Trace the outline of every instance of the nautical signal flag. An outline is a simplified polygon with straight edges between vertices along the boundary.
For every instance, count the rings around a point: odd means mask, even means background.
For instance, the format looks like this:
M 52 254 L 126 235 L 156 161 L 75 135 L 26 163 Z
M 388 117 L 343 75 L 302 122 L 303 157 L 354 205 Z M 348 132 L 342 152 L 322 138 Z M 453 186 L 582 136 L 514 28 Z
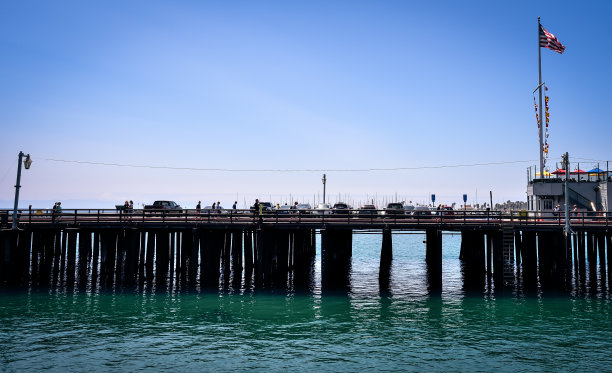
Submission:
M 560 43 L 554 35 L 550 33 L 540 25 L 539 36 L 540 43 L 540 47 L 544 47 L 562 54 L 566 47 Z

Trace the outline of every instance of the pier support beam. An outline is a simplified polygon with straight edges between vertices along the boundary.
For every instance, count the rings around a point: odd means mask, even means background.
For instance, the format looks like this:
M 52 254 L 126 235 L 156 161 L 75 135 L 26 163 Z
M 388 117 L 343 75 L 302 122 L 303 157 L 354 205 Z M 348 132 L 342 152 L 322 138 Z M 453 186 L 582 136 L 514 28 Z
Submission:
M 441 231 L 434 229 L 428 229 L 426 232 L 426 258 L 428 278 L 428 289 L 430 292 L 437 293 L 441 291 L 442 287 L 442 236 Z
M 19 232 L 18 236 L 17 251 L 18 249 L 17 255 L 18 259 L 16 265 L 18 272 L 18 276 L 20 276 L 16 279 L 16 283 L 27 284 L 29 280 L 30 256 L 31 249 L 32 243 L 32 231 L 28 230 L 24 230 Z
M 344 289 L 350 286 L 350 274 L 352 251 L 352 230 L 338 229 L 326 229 L 321 231 L 321 268 L 322 288 L 327 289 Z
M 221 231 L 208 230 L 210 231 L 203 231 L 200 239 L 201 259 L 202 260 L 200 277 L 204 285 L 211 287 L 216 287 L 219 285 L 220 271 L 220 264 L 221 254 L 224 248 L 224 243 L 225 233 Z
M 489 265 L 488 269 L 491 274 L 491 263 L 493 259 L 493 248 L 490 240 L 487 251 L 487 255 L 485 257 L 485 235 L 483 231 L 466 230 L 461 232 L 462 269 L 463 281 L 463 288 L 468 291 L 483 291 L 485 284 L 486 265 Z
M 382 234 L 382 241 L 380 258 L 379 275 L 379 285 L 381 292 L 388 292 L 390 284 L 390 275 L 392 263 L 393 254 L 392 253 L 392 231 L 388 228 L 384 228 Z
M 17 230 L 4 230 L 0 232 L 0 247 L 1 251 L 0 266 L 0 283 L 12 282 L 15 277 L 15 269 L 13 261 L 13 257 L 17 251 Z

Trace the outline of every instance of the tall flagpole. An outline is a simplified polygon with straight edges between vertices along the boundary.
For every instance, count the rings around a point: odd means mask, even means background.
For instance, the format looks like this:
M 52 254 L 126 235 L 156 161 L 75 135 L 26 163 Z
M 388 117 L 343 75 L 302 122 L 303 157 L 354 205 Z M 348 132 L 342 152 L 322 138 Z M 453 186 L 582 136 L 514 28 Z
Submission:
M 540 23 L 540 17 L 538 17 L 538 58 L 539 80 L 539 146 L 540 168 L 540 178 L 544 178 L 544 161 L 543 138 L 543 133 L 544 121 L 542 101 L 542 83 L 541 60 L 540 33 L 541 26 Z

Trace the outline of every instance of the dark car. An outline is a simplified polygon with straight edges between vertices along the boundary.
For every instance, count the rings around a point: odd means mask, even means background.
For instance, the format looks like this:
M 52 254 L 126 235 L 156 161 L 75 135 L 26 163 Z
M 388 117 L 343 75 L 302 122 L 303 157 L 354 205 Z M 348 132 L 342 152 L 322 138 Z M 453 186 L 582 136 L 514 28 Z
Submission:
M 427 219 L 432 218 L 432 214 L 430 210 L 427 206 L 417 206 L 411 211 L 411 215 L 413 218 L 422 219 Z
M 145 204 L 144 209 L 150 212 L 161 210 L 168 210 L 181 213 L 182 211 L 182 207 L 173 201 L 160 200 L 156 200 L 152 205 L 146 205 Z
M 366 216 L 377 215 L 378 213 L 375 205 L 363 205 L 358 211 L 358 215 L 361 216 Z
M 405 211 L 404 206 L 400 203 L 389 203 L 382 213 L 383 215 L 388 216 L 400 218 L 400 217 L 404 217 L 405 213 Z
M 271 202 L 259 202 L 259 205 L 260 203 L 262 213 L 269 213 L 273 211 L 273 206 Z M 250 207 L 251 212 L 255 212 L 255 207 L 253 206 Z M 255 213 L 259 213 L 258 211 Z
M 339 203 L 335 203 L 332 208 L 332 214 L 337 214 L 348 215 L 350 210 L 350 208 L 348 204 L 341 202 L 337 202 Z

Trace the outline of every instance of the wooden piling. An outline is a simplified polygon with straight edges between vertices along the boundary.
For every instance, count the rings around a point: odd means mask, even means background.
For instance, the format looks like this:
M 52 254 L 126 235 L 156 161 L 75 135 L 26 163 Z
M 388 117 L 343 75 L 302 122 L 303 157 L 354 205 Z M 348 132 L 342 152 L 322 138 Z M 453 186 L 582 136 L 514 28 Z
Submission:
M 503 240 L 500 232 L 496 231 L 486 234 L 490 235 L 491 239 L 493 255 L 492 261 L 493 267 L 493 278 L 495 282 L 495 288 L 496 292 L 503 287 Z
M 244 233 L 244 262 L 245 270 L 249 270 L 249 271 L 253 269 L 253 232 L 250 230 L 246 230 Z
M 352 230 L 344 229 L 325 229 L 320 231 L 321 237 L 321 286 L 325 289 L 344 289 L 351 285 L 349 281 L 351 263 L 352 249 Z M 309 260 L 311 251 L 299 260 Z M 312 244 L 312 241 L 307 244 Z
M 224 237 L 225 235 L 223 231 L 217 231 L 210 230 L 202 232 L 200 244 L 201 244 L 201 255 L 202 261 L 201 276 L 202 284 L 206 286 L 216 287 L 219 283 L 220 273 L 220 264 L 221 254 L 224 247 Z
M 77 239 L 77 230 L 70 230 L 68 233 L 67 256 L 67 262 L 66 269 L 67 267 L 66 280 L 68 285 L 73 285 L 75 278 L 76 257 Z
M 191 252 L 188 259 L 188 273 L 189 275 L 188 280 L 190 284 L 195 284 L 200 266 L 200 259 L 199 255 L 200 249 L 200 229 L 195 228 L 191 230 L 192 235 L 191 236 L 192 244 L 191 248 Z
M 92 235 L 91 231 L 85 230 L 81 230 L 78 236 L 79 242 L 78 247 L 79 245 L 78 251 L 79 257 L 77 274 L 78 272 L 78 284 L 83 285 L 87 282 L 88 262 L 92 255 L 91 253 L 92 247 Z
M 439 292 L 442 288 L 442 236 L 441 231 L 434 229 L 428 229 L 426 232 L 426 258 L 428 278 L 428 288 L 430 292 Z
M 606 238 L 607 258 L 607 264 L 608 284 L 608 289 L 612 291 L 612 237 L 610 234 L 606 234 Z
M 155 256 L 156 268 L 155 277 L 156 283 L 161 284 L 165 284 L 168 277 L 169 265 L 170 236 L 169 232 L 165 230 L 161 230 L 156 233 L 155 252 Z
M 153 272 L 154 264 L 155 247 L 156 239 L 156 232 L 152 230 L 146 231 L 147 237 L 146 252 L 145 256 L 146 260 L 145 265 L 146 270 L 145 272 L 145 276 L 148 281 L 152 281 L 154 274 L 154 270 Z
M 522 236 L 523 250 L 521 251 L 522 257 L 523 286 L 528 290 L 532 290 L 536 288 L 538 279 L 537 254 L 537 236 L 535 231 L 523 231 Z
M 600 278 L 602 289 L 606 287 L 606 279 L 607 275 L 606 266 L 606 261 L 605 248 L 606 250 L 605 235 L 602 233 L 598 233 L 596 237 L 597 237 L 598 247 L 599 260 Z
M 231 259 L 232 257 L 232 269 L 234 272 L 238 271 L 242 271 L 242 264 L 243 242 L 243 231 L 233 231 L 232 234 Z
M 18 260 L 17 265 L 19 278 L 16 279 L 16 283 L 27 284 L 29 280 L 30 257 L 32 242 L 32 231 L 28 229 L 19 232 L 18 239 Z
M 0 284 L 7 282 L 10 283 L 14 283 L 15 273 L 15 268 L 12 262 L 14 254 L 17 250 L 17 231 L 11 230 L 0 231 L 0 245 L 1 250 L 0 267 Z
M 483 231 L 467 230 L 461 231 L 461 237 L 463 248 L 462 270 L 463 280 L 463 288 L 467 291 L 482 291 L 485 284 L 485 275 L 487 272 L 487 268 L 492 269 L 493 251 L 492 241 L 486 246 L 487 240 Z M 485 253 L 485 246 L 491 252 L 490 259 L 490 263 Z
M 96 283 L 99 272 L 100 252 L 100 232 L 95 232 L 93 233 L 94 237 L 94 241 L 92 259 L 92 273 L 91 278 L 92 276 L 92 284 Z

